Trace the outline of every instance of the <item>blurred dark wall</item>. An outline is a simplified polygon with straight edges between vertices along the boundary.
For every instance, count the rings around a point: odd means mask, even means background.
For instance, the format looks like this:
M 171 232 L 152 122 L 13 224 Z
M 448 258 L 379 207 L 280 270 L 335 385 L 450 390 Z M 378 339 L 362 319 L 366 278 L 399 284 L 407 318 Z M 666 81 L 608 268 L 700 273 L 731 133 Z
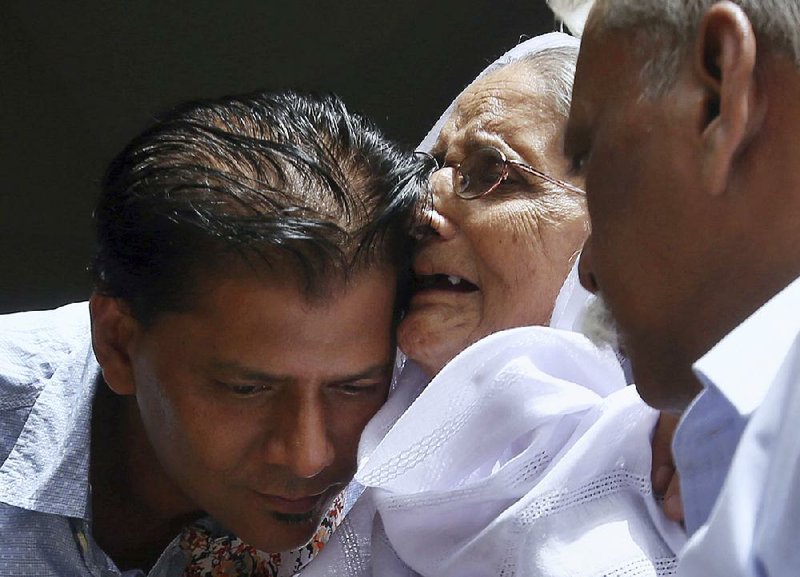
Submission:
M 92 252 L 91 212 L 105 164 L 159 112 L 180 101 L 267 88 L 323 89 L 337 92 L 351 107 L 371 117 L 391 136 L 412 147 L 421 139 L 449 102 L 487 63 L 525 37 L 553 29 L 553 18 L 542 0 L 385 1 L 265 0 L 227 1 L 102 0 L 4 0 L 0 24 L 0 242 L 0 312 L 50 307 L 87 297 L 91 287 L 85 269 Z

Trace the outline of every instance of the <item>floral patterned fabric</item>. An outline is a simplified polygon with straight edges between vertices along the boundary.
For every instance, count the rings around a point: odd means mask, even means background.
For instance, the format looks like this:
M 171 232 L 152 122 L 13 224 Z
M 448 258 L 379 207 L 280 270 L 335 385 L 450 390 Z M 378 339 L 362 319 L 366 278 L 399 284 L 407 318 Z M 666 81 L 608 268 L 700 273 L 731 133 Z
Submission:
M 344 494 L 340 494 L 335 499 L 322 519 L 316 532 L 310 541 L 300 549 L 279 553 L 265 553 L 243 542 L 233 535 L 213 536 L 210 530 L 201 523 L 193 524 L 184 529 L 179 546 L 191 556 L 184 572 L 184 577 L 290 577 L 299 573 L 323 548 L 344 517 Z

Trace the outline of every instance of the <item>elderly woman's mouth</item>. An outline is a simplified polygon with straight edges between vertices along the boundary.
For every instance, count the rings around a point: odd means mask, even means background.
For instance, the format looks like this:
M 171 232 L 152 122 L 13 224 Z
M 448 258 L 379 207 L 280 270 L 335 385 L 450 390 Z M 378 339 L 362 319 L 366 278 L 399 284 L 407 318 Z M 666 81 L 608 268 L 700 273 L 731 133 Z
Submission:
M 471 282 L 456 275 L 440 274 L 435 274 L 431 275 L 416 275 L 414 278 L 414 293 L 429 290 L 436 290 L 465 293 L 478 291 L 479 289 L 476 285 Z

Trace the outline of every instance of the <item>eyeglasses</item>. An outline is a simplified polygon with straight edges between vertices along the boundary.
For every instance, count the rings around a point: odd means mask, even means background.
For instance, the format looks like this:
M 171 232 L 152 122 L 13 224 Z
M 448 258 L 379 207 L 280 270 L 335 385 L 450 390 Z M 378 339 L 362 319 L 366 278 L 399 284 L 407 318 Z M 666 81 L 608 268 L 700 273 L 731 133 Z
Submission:
M 513 166 L 561 188 L 585 196 L 585 191 L 578 187 L 562 180 L 551 176 L 531 166 L 521 162 L 507 159 L 503 152 L 493 147 L 484 147 L 468 155 L 461 163 L 442 165 L 432 156 L 423 152 L 418 153 L 430 158 L 435 164 L 434 172 L 443 168 L 450 167 L 454 169 L 453 183 L 455 192 L 460 198 L 467 200 L 477 199 L 491 193 L 509 178 L 509 166 Z

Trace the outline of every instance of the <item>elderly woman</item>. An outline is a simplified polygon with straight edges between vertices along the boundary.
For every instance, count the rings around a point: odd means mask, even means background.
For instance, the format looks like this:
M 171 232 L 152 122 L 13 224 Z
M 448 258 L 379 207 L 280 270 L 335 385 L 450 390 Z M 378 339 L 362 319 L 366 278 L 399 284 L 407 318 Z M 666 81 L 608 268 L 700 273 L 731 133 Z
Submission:
M 418 285 L 397 337 L 409 360 L 399 366 L 393 393 L 362 435 L 357 478 L 367 489 L 305 575 L 447 575 L 650 576 L 671 574 L 684 536 L 679 526 L 666 520 L 653 497 L 650 480 L 650 435 L 658 415 L 641 402 L 626 381 L 614 351 L 598 349 L 574 328 L 590 297 L 578 284 L 573 264 L 588 231 L 585 203 L 579 182 L 573 182 L 561 148 L 578 43 L 567 35 L 552 34 L 525 42 L 494 63 L 456 99 L 421 145 L 439 163 L 431 178 L 432 197 L 420 230 L 414 267 Z
M 674 553 L 683 541 L 679 527 L 666 520 L 654 501 L 650 480 L 650 435 L 657 417 L 626 384 L 614 351 L 598 349 L 572 328 L 588 297 L 570 272 L 588 231 L 584 197 L 562 153 L 563 132 L 568 109 L 578 42 L 567 36 L 553 33 L 524 43 L 490 67 L 458 97 L 422 144 L 438 164 L 431 177 L 432 197 L 413 264 L 418 285 L 398 334 L 399 345 L 411 360 L 401 370 L 393 397 L 364 431 L 358 477 L 378 512 L 373 542 L 374 574 L 404 574 L 401 562 L 421 575 L 661 575 L 674 571 Z

